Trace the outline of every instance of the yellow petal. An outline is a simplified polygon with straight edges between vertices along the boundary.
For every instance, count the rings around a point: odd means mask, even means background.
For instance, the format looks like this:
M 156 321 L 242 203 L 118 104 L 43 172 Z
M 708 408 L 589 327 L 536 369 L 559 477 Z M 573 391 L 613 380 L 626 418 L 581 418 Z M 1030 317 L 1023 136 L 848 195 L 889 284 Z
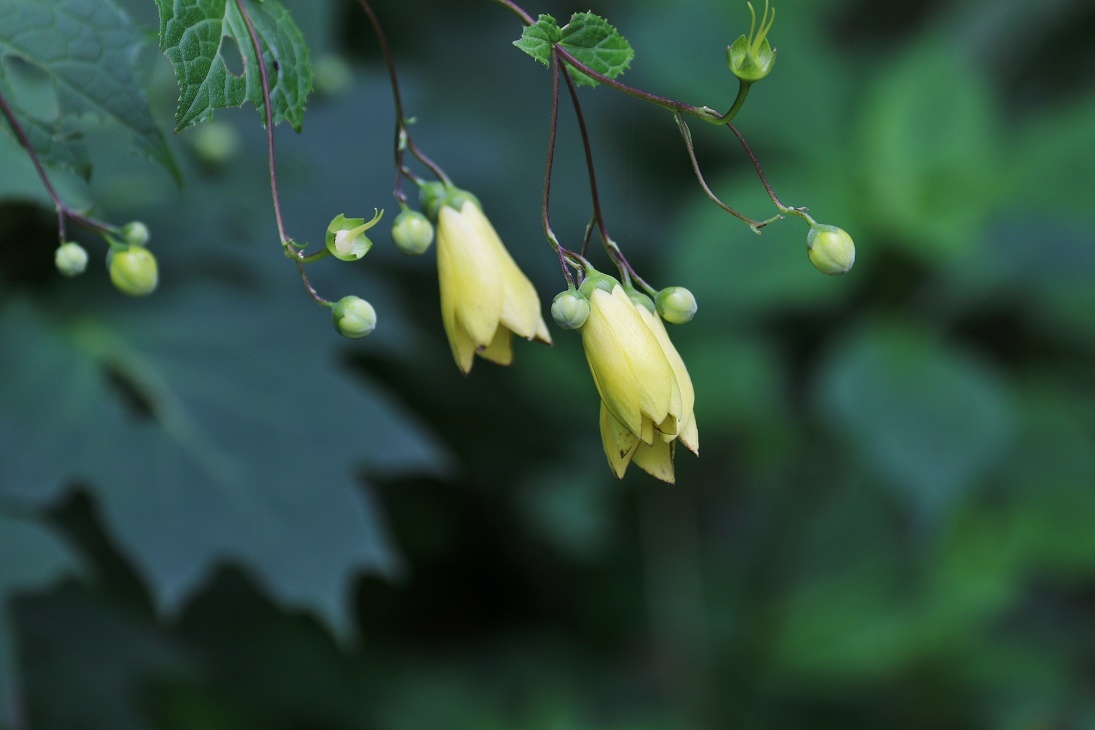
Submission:
M 500 326 L 497 330 L 494 339 L 489 346 L 477 352 L 481 357 L 501 365 L 507 365 L 511 364 L 513 359 L 512 344 L 512 334 L 507 328 Z
M 500 265 L 495 249 L 465 215 L 443 205 L 438 215 L 437 239 L 439 282 L 444 298 L 448 289 L 457 322 L 462 325 L 467 334 L 477 347 L 486 347 L 492 342 L 501 317 L 503 294 Z
M 507 250 L 488 219 L 474 203 L 466 201 L 460 213 L 476 231 L 486 247 L 490 249 L 498 264 L 500 283 L 503 292 L 502 299 L 501 321 L 514 333 L 527 339 L 537 338 L 550 344 L 551 339 L 542 317 L 539 297 L 533 285 L 520 269 Z
M 639 308 L 640 314 L 658 340 L 669 363 L 673 370 L 681 394 L 681 412 L 678 419 L 677 430 L 678 439 L 690 450 L 698 456 L 698 430 L 694 414 L 695 395 L 693 385 L 684 362 L 669 337 L 664 325 L 658 317 L 644 309 Z
M 640 444 L 632 458 L 634 464 L 653 476 L 668 483 L 675 483 L 673 460 L 674 444 L 657 439 L 652 445 Z
M 591 313 L 582 329 L 583 343 L 589 364 L 602 399 L 610 411 L 625 427 L 649 444 L 653 433 L 644 434 L 644 417 L 661 424 L 672 409 L 679 411 L 681 398 L 672 369 L 660 344 L 621 287 L 616 286 L 610 294 L 599 289 L 593 291 L 590 299 Z
M 639 443 L 635 436 L 614 418 L 602 402 L 600 406 L 600 428 L 603 447 L 611 468 L 617 477 L 622 479 Z
M 462 326 L 456 319 L 455 304 L 455 291 L 447 276 L 451 271 L 451 264 L 449 260 L 449 249 L 438 244 L 437 249 L 442 321 L 454 358 L 459 368 L 465 375 L 469 373 L 472 366 L 477 347 Z

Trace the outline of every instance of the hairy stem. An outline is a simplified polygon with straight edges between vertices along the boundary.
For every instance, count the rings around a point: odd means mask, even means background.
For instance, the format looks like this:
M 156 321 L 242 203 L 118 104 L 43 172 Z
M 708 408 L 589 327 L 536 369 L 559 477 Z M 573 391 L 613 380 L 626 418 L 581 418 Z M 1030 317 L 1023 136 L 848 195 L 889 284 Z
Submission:
M 807 207 L 793 207 L 784 205 L 775 192 L 769 182 L 758 159 L 742 134 L 732 123 L 725 124 L 736 137 L 749 157 L 759 178 L 773 203 L 781 213 L 798 216 L 802 218 L 812 226 L 816 223 L 812 217 L 807 214 Z

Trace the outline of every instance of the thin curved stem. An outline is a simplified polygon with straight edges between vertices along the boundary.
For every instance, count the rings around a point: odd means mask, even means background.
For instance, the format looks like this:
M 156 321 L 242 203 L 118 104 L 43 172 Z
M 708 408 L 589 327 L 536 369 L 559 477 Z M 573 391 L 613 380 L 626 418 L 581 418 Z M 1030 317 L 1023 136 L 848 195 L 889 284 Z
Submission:
M 64 243 L 67 237 L 66 220 L 70 220 L 81 227 L 105 235 L 116 235 L 118 232 L 116 228 L 104 222 L 86 216 L 71 209 L 59 196 L 19 121 L 4 97 L 0 93 L 0 111 L 8 122 L 17 139 L 26 152 L 55 208 L 58 218 L 59 242 Z
M 284 248 L 291 243 L 286 235 L 281 208 L 276 171 L 274 141 L 274 121 L 270 96 L 270 87 L 268 75 L 257 33 L 242 0 L 236 0 L 237 7 L 247 26 L 249 35 L 259 68 L 262 87 L 267 137 L 267 148 L 269 173 L 274 210 L 280 241 Z
M 552 229 L 550 222 L 550 197 L 554 158 L 557 136 L 559 97 L 559 66 L 557 58 L 553 50 L 552 77 L 552 92 L 551 115 L 542 204 L 542 223 L 546 236 L 559 258 L 561 267 L 569 287 L 573 288 L 575 284 L 573 276 L 569 269 L 563 249 Z
M 717 205 L 726 212 L 747 224 L 754 232 L 759 233 L 759 229 L 763 227 L 768 222 L 757 221 L 743 214 L 726 204 L 711 190 L 702 174 L 695 152 L 690 129 L 682 116 L 678 114 L 675 118 L 689 155 L 693 170 L 699 184 L 709 198 Z
M 781 213 L 798 216 L 802 218 L 811 225 L 815 225 L 816 221 L 807 213 L 808 208 L 786 206 L 778 197 L 768 180 L 758 159 L 742 134 L 732 123 L 725 124 L 736 137 L 749 157 L 759 178 L 773 203 Z
M 379 20 L 367 0 L 358 0 L 370 23 L 377 38 L 388 72 L 392 92 L 396 118 L 395 141 L 394 147 L 395 153 L 396 182 L 394 192 L 397 201 L 403 206 L 407 200 L 402 188 L 402 177 L 408 177 L 405 171 L 404 154 L 407 149 L 424 165 L 428 168 L 447 186 L 451 185 L 451 181 L 441 168 L 415 145 L 410 135 L 407 119 L 403 107 L 402 98 L 393 56 Z

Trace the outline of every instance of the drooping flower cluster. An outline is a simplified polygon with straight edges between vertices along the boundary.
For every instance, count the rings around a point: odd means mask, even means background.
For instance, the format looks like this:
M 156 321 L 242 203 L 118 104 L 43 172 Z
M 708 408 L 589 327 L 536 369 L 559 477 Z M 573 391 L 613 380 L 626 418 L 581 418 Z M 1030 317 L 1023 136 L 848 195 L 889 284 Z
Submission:
M 676 440 L 698 455 L 698 430 L 693 412 L 695 396 L 690 377 L 650 298 L 633 290 L 627 292 L 617 280 L 596 272 L 585 280 L 581 290 L 590 302 L 589 316 L 581 327 L 583 344 L 592 376 L 600 397 L 600 428 L 603 446 L 610 465 L 617 477 L 622 478 L 631 462 L 656 477 L 670 483 L 675 481 L 673 463 Z
M 539 297 L 532 284 L 515 263 L 473 196 L 457 191 L 449 195 L 437 210 L 437 260 L 443 325 L 456 363 L 463 373 L 469 373 L 476 355 L 499 364 L 508 365 L 513 361 L 512 334 L 551 345 L 551 338 L 542 315 Z

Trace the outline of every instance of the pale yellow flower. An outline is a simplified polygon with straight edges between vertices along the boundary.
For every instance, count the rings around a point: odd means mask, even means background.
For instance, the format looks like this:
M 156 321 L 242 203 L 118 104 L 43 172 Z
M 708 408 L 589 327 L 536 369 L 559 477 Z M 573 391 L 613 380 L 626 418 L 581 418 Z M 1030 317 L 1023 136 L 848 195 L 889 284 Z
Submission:
M 614 473 L 621 478 L 632 461 L 651 475 L 668 482 L 674 482 L 673 457 L 676 439 L 698 455 L 698 432 L 693 411 L 695 400 L 694 390 L 686 368 L 656 313 L 643 302 L 637 305 L 619 283 L 608 277 L 598 275 L 583 288 L 590 300 L 590 314 L 582 329 L 583 344 L 594 381 L 601 398 L 600 427 L 604 449 Z
M 442 204 L 437 217 L 437 256 L 443 324 L 457 365 L 466 374 L 470 372 L 475 354 L 504 366 L 512 362 L 512 334 L 550 344 L 551 339 L 541 313 L 540 300 L 532 284 L 514 262 L 487 218 L 473 201 L 465 200 L 459 210 Z

